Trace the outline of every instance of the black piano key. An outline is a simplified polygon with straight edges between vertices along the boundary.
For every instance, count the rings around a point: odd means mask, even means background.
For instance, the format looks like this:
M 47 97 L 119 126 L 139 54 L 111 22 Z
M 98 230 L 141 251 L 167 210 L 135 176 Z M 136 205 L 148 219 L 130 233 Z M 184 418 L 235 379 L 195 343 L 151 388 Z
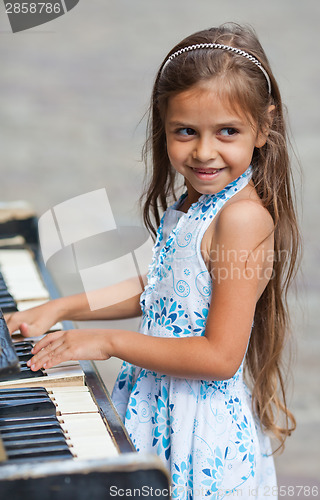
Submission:
M 24 360 L 26 356 L 33 356 L 33 353 L 32 355 L 31 350 L 33 348 L 28 349 L 15 349 L 15 351 L 19 359 Z
M 14 342 L 14 345 L 15 349 L 28 349 L 28 348 L 32 349 L 33 345 L 32 341 L 28 341 L 24 340 L 25 341 L 20 341 Z
M 36 429 L 43 430 L 55 427 L 61 428 L 59 423 L 55 416 L 41 416 L 43 417 L 32 416 L 27 418 L 23 418 L 19 416 L 10 417 L 0 417 L 0 432 L 3 433 L 13 430 L 26 429 Z
M 27 437 L 23 439 L 15 439 L 9 436 L 3 437 L 2 440 L 6 451 L 13 449 L 19 449 L 21 450 L 31 448 L 35 449 L 42 448 L 53 445 L 53 446 L 58 445 L 62 445 L 68 447 L 64 436 L 46 435 L 44 436 L 38 436 L 37 439 L 31 439 Z
M 20 368 L 23 369 L 28 369 L 29 367 L 27 365 L 27 361 L 25 360 L 21 360 L 19 356 L 20 364 Z
M 5 381 L 10 381 L 22 379 L 33 378 L 47 376 L 46 372 L 41 369 L 36 371 L 32 371 L 27 365 L 27 361 L 32 358 L 31 350 L 34 346 L 33 342 L 29 341 L 20 341 L 13 343 L 15 352 L 18 357 L 19 361 L 20 372 L 16 374 L 15 373 L 0 375 L 0 382 Z
M 9 306 L 13 304 L 14 305 L 15 305 L 15 301 L 14 300 L 10 295 L 6 295 L 6 296 L 0 298 L 0 303 L 1 307 L 5 307 L 9 305 Z
M 16 305 L 14 300 L 9 296 L 5 297 L 1 297 L 0 300 L 0 305 L 2 309 L 8 307 L 14 306 Z
M 14 348 L 16 353 L 18 357 L 21 356 L 26 355 L 30 355 L 32 350 L 33 346 L 32 347 L 16 348 L 14 344 Z
M 33 395 L 46 395 L 49 397 L 47 390 L 43 387 L 34 387 L 30 388 L 6 388 L 0 389 L 0 400 L 3 396 L 3 398 L 10 397 L 14 395 L 25 397 Z
M 31 351 L 34 346 L 34 344 L 30 342 L 28 342 L 23 345 L 19 346 L 16 346 L 16 343 L 14 343 L 14 347 L 16 352 L 18 356 L 27 354 L 31 354 Z
M 8 439 L 22 440 L 25 439 L 33 439 L 37 440 L 45 434 L 47 436 L 63 436 L 64 438 L 64 433 L 58 422 L 57 422 L 51 426 L 46 426 L 38 428 L 23 428 L 17 429 L 16 427 L 12 429 L 1 428 L 1 436 L 3 441 L 6 441 Z
M 16 404 L 18 400 L 22 403 L 25 401 L 31 402 L 32 401 L 36 401 L 40 399 L 46 400 L 50 401 L 50 398 L 46 398 L 40 394 L 39 395 L 35 394 L 31 394 L 30 396 L 23 398 L 18 396 L 12 395 L 10 395 L 6 397 L 4 396 L 0 396 L 0 407 L 1 409 L 2 405 L 6 405 L 10 406 L 11 403 Z
M 16 343 L 14 343 L 14 348 L 16 353 L 18 357 L 20 356 L 27 355 L 31 355 L 31 351 L 34 346 L 34 344 L 30 342 L 28 343 L 27 343 L 22 346 L 16 346 Z
M 2 312 L 6 314 L 6 313 L 17 312 L 18 310 L 18 309 L 15 303 L 11 304 L 5 304 L 0 306 L 2 310 Z
M 46 376 L 46 373 L 41 371 L 42 370 L 34 371 L 33 371 L 29 369 L 21 369 L 21 371 L 20 372 L 16 374 L 12 374 L 4 376 L 0 376 L 0 382 L 5 381 L 11 381 L 23 379 Z
M 12 295 L 7 291 L 9 290 L 1 289 L 0 287 L 0 299 L 5 298 L 11 298 L 9 299 L 14 300 Z
M 11 394 L 13 395 L 1 396 L 0 394 L 0 408 L 2 403 L 6 403 L 9 405 L 11 401 L 13 402 L 18 400 L 22 402 L 23 401 L 26 399 L 31 401 L 32 400 L 36 400 L 43 397 L 45 397 L 40 394 L 31 394 L 28 396 L 27 396 L 24 398 L 17 395 Z
M 13 297 L 7 292 L 2 296 L 0 296 L 0 306 L 3 312 L 4 313 L 8 312 L 9 307 L 10 308 L 15 308 L 13 309 L 17 310 L 17 305 Z
M 27 362 L 28 361 L 24 360 L 20 362 L 20 367 L 21 371 L 30 370 L 29 365 L 28 367 Z M 41 369 L 40 369 L 40 370 L 44 371 Z
M 42 377 L 47 375 L 45 371 L 41 369 L 40 369 L 36 371 L 32 371 L 27 365 L 25 360 L 19 363 L 19 365 L 20 370 L 18 373 L 6 374 L 0 375 L 0 382 L 3 381 L 17 380 L 22 379 L 38 377 Z
M 26 351 L 21 353 L 16 351 L 17 354 L 20 361 L 22 362 L 26 362 L 33 357 L 33 354 L 30 353 Z
M 18 357 L 22 364 L 23 363 L 27 363 L 28 359 L 29 358 L 33 357 L 33 355 L 29 350 L 29 353 L 26 349 L 25 351 L 16 351 L 16 353 Z
M 37 459 L 60 457 L 72 458 L 72 453 L 71 453 L 67 444 L 54 444 L 43 447 L 34 448 L 30 447 L 26 449 L 12 449 L 6 450 L 6 452 L 8 459 L 20 460 L 24 460 L 32 458 L 39 458 Z
M 56 413 L 56 408 L 54 404 L 50 398 L 42 398 L 38 397 L 40 398 L 19 399 L 4 401 L 0 402 L 0 417 L 13 417 L 16 415 L 22 416 L 26 416 L 31 414 L 35 416 L 54 416 Z
M 65 460 L 69 460 L 73 458 L 72 452 L 65 450 L 65 452 L 62 452 L 39 456 L 37 455 L 27 456 L 29 457 L 21 456 L 22 457 L 17 456 L 13 456 L 8 462 L 9 463 L 17 465 L 21 463 L 26 463 L 26 462 L 30 464 L 33 463 L 37 465 L 40 463 L 47 462 L 51 462 L 54 460 L 58 461 Z

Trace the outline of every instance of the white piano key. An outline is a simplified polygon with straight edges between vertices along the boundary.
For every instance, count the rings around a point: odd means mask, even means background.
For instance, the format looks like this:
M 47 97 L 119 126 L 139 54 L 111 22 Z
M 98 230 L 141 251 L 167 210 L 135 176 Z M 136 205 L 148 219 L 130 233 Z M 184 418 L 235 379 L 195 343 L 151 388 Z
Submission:
M 115 444 L 109 434 L 103 422 L 99 413 L 88 413 L 90 414 L 63 415 L 63 417 L 59 418 L 60 424 L 68 437 L 70 437 L 70 442 L 72 446 L 70 449 L 77 459 L 93 459 L 117 456 L 119 453 Z
M 57 411 L 62 415 L 59 418 L 60 424 L 64 431 L 66 436 L 70 438 L 70 442 L 72 445 L 71 452 L 79 459 L 100 458 L 114 456 L 118 455 L 118 450 L 107 430 L 89 390 L 86 386 L 74 388 L 66 387 L 55 387 L 47 390 L 56 407 Z
M 80 367 L 80 365 L 79 361 L 73 360 L 69 360 L 60 363 L 44 371 L 48 374 L 52 372 L 53 373 L 57 368 L 59 369 L 69 367 Z
M 74 392 L 59 393 L 54 390 L 50 393 L 50 397 L 57 407 L 57 409 L 62 415 L 76 413 L 96 413 L 98 410 L 96 405 L 93 400 L 89 391 L 85 392 Z
M 34 260 L 32 254 L 29 250 L 0 249 L 0 267 L 9 291 L 17 301 L 35 299 L 49 299 L 49 294 L 43 283 Z
M 88 387 L 84 385 L 82 386 L 78 386 L 72 387 L 66 386 L 52 387 L 48 386 L 46 389 L 48 393 L 52 393 L 53 391 L 57 394 L 61 394 L 68 393 L 73 392 L 71 393 L 80 392 L 88 392 Z

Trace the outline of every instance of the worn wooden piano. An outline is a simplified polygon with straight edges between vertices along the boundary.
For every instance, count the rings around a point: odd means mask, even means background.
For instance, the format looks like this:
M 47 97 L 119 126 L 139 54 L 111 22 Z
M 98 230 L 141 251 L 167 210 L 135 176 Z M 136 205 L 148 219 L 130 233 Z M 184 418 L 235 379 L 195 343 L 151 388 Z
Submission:
M 94 363 L 87 361 L 64 363 L 48 371 L 31 372 L 26 365 L 32 346 L 36 339 L 25 339 L 9 335 L 2 312 L 0 312 L 0 498 L 32 500 L 44 499 L 96 500 L 121 497 L 170 498 L 169 477 L 162 463 L 155 456 L 136 453 Z M 39 249 L 36 216 L 30 215 L 0 221 L 0 310 L 7 312 L 32 306 L 33 301 L 47 300 L 51 296 L 57 296 L 57 290 L 42 261 Z M 55 325 L 55 328 L 71 328 L 67 325 Z

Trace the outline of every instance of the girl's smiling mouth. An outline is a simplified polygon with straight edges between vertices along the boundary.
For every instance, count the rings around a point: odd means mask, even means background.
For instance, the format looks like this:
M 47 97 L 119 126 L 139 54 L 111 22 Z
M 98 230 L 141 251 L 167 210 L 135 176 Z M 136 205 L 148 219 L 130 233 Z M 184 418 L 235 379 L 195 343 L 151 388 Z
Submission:
M 211 168 L 191 167 L 192 170 L 197 177 L 202 178 L 211 178 L 216 176 L 226 167 L 222 168 L 215 168 L 217 169 Z

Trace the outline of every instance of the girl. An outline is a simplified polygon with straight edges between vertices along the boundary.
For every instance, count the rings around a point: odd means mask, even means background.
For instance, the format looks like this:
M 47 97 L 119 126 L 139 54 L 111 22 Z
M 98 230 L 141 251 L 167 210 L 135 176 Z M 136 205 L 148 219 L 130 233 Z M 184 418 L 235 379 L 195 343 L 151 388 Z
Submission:
M 286 406 L 283 381 L 280 366 L 288 323 L 285 295 L 295 270 L 299 243 L 299 237 L 291 192 L 291 178 L 280 94 L 263 49 L 252 30 L 231 24 L 195 33 L 174 47 L 162 63 L 155 82 L 152 97 L 149 144 L 151 148 L 153 169 L 146 195 L 144 210 L 144 222 L 157 237 L 145 291 L 139 296 L 95 312 L 90 312 L 85 294 L 58 299 L 26 313 L 16 313 L 7 321 L 12 332 L 18 327 L 24 335 L 43 334 L 51 324 L 63 319 L 80 320 L 142 316 L 140 333 L 120 330 L 74 330 L 49 334 L 35 346 L 29 365 L 35 370 L 70 359 L 106 359 L 115 356 L 124 360 L 113 394 L 113 399 L 137 450 L 158 453 L 171 471 L 173 499 L 238 497 L 277 497 L 276 479 L 268 434 L 278 437 L 282 448 L 285 439 L 295 427 L 294 418 Z M 186 192 L 168 209 L 168 200 L 176 195 L 176 174 L 184 177 Z M 244 368 L 253 388 L 251 394 L 244 382 Z

